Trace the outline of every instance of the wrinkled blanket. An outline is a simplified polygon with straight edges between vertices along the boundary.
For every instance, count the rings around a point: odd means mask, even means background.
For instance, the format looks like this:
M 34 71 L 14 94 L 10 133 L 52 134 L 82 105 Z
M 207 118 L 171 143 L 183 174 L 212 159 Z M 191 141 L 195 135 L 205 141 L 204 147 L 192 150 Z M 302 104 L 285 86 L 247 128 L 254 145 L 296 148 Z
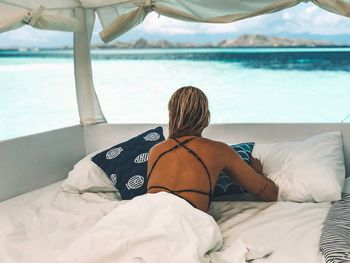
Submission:
M 225 248 L 225 254 L 220 251 L 223 245 L 223 239 L 218 225 L 211 216 L 193 207 L 184 200 L 172 194 L 161 192 L 154 194 L 147 194 L 135 198 L 119 206 L 113 210 L 71 245 L 61 256 L 56 259 L 55 263 L 110 263 L 114 262 L 133 263 L 177 263 L 181 262 L 192 263 L 226 262 L 235 263 L 245 262 L 246 256 L 250 253 L 249 257 L 254 257 L 241 240 L 236 240 L 229 248 Z M 264 256 L 269 252 L 263 253 L 260 251 L 257 257 Z M 227 254 L 227 249 L 232 250 Z

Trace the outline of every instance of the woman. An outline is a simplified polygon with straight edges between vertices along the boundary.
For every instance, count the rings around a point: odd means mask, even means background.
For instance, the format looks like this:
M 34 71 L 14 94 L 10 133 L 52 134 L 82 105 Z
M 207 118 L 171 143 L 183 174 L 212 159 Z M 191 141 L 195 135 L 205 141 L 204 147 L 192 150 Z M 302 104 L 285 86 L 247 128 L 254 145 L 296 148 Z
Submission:
M 239 183 L 247 190 L 258 195 L 262 199 L 268 201 L 276 200 L 278 190 L 275 184 L 253 169 L 260 169 L 258 161 L 253 162 L 253 168 L 249 166 L 226 144 L 201 137 L 203 129 L 209 125 L 208 102 L 206 96 L 200 90 L 193 87 L 184 87 L 175 92 L 169 103 L 169 139 L 151 149 L 148 162 L 149 176 L 148 193 L 136 197 L 129 201 L 120 204 L 75 242 L 55 263 L 101 263 L 126 262 L 176 263 L 180 262 L 193 263 L 218 262 L 242 262 L 248 250 L 240 239 L 233 241 L 229 247 L 223 247 L 223 238 L 219 227 L 213 218 L 207 212 L 219 172 L 224 169 Z M 187 201 L 198 209 L 194 209 L 181 198 Z M 266 256 L 259 251 L 258 257 Z
M 254 194 L 263 201 L 274 201 L 277 199 L 278 189 L 274 182 L 267 178 L 262 173 L 262 167 L 260 161 L 253 158 L 250 166 L 245 163 L 236 152 L 226 144 L 221 142 L 212 140 L 202 137 L 202 132 L 209 124 L 210 115 L 208 107 L 208 101 L 206 96 L 200 89 L 190 86 L 179 88 L 173 95 L 168 103 L 169 117 L 169 138 L 163 142 L 153 147 L 149 153 L 148 162 L 148 193 L 155 193 L 163 191 L 170 192 L 186 200 L 193 206 L 205 212 L 208 212 L 214 189 L 220 172 L 224 170 L 240 185 L 248 191 Z

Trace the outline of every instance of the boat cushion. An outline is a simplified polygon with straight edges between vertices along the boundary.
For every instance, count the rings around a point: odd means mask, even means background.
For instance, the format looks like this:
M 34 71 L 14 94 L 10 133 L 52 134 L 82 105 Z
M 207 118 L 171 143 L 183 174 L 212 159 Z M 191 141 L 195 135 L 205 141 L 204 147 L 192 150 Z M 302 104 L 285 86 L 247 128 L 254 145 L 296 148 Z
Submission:
M 104 171 L 118 190 L 122 199 L 127 200 L 131 199 L 136 196 L 144 194 L 147 192 L 147 168 L 148 152 L 152 147 L 160 142 L 165 140 L 162 127 L 158 127 L 147 131 L 139 135 L 99 153 L 92 157 L 92 161 Z
M 235 197 L 240 198 L 238 195 L 246 193 L 246 191 L 232 179 L 232 177 L 223 171 L 219 175 L 215 188 L 213 196 L 214 196 L 214 200 L 221 200 L 219 201 L 231 200 Z M 242 143 L 231 145 L 231 148 L 235 150 L 245 162 L 249 164 L 251 159 L 251 155 L 254 147 L 255 142 L 245 142 L 247 143 Z

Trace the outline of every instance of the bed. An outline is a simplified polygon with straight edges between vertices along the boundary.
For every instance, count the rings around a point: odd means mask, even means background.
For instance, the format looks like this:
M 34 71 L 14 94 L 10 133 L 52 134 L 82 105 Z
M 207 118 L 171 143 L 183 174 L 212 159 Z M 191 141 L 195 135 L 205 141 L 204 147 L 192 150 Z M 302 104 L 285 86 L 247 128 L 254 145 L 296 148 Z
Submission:
M 0 142 L 0 186 L 0 256 L 0 262 L 8 263 L 17 262 L 33 263 L 52 262 L 116 208 L 130 201 L 121 201 L 115 193 L 98 193 L 86 192 L 81 194 L 64 192 L 61 187 L 63 179 L 67 178 L 67 174 L 79 160 L 88 154 L 111 145 L 116 141 L 123 141 L 155 125 L 104 125 L 77 126 L 3 142 Z M 216 220 L 223 236 L 223 253 L 230 256 L 229 246 L 238 239 L 253 248 L 273 251 L 268 257 L 256 259 L 251 262 L 284 262 L 323 263 L 325 259 L 319 248 L 322 229 L 332 202 L 308 202 L 304 203 L 292 202 L 279 202 L 273 203 L 238 201 L 232 202 L 212 202 L 209 213 Z M 335 131 L 342 131 L 345 160 L 345 167 L 349 167 L 350 139 L 350 126 L 333 124 L 262 124 L 242 125 L 242 124 L 211 125 L 206 132 L 207 137 L 229 142 L 255 141 L 261 143 L 282 142 L 288 140 L 301 140 L 322 132 Z M 30 153 L 19 161 L 17 156 L 23 156 L 23 149 Z M 66 143 L 57 144 L 58 140 Z
M 9 263 L 15 262 L 36 263 L 50 262 L 64 251 L 74 240 L 78 238 L 115 207 L 127 201 L 119 201 L 113 193 L 91 193 L 75 194 L 63 192 L 61 188 L 61 181 L 45 187 L 22 195 L 0 203 L 0 262 Z M 232 241 L 239 237 L 246 243 L 254 247 L 270 249 L 274 252 L 266 258 L 258 259 L 253 262 L 292 262 L 317 263 L 324 262 L 324 258 L 319 249 L 319 240 L 323 224 L 331 205 L 330 203 L 304 203 L 282 202 L 275 203 L 253 202 L 213 202 L 209 212 L 216 220 L 224 236 L 224 246 L 229 246 Z

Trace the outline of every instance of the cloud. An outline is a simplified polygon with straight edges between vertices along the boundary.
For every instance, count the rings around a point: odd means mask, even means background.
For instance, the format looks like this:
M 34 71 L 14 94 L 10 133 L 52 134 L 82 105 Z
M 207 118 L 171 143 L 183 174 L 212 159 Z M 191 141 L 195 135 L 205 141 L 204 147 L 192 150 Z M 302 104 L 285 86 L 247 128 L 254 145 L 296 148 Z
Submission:
M 141 31 L 145 33 L 152 34 L 164 34 L 168 35 L 181 34 L 194 34 L 197 32 L 201 31 L 201 25 L 198 23 L 191 23 L 173 19 L 162 16 L 159 16 L 153 12 L 145 19 L 144 23 L 139 26 L 138 27 L 137 31 Z
M 33 28 L 29 26 L 24 26 L 16 30 L 3 33 L 0 34 L 0 47 L 43 47 L 47 46 L 68 45 L 72 46 L 73 37 L 72 33 L 53 31 L 41 30 Z
M 156 13 L 152 13 L 145 19 L 144 23 L 137 27 L 137 31 L 138 31 L 150 34 L 162 34 L 166 35 L 187 34 L 196 34 L 200 33 L 213 34 L 230 33 L 242 31 L 242 29 L 251 27 L 256 26 L 257 21 L 262 20 L 262 17 L 258 17 L 253 20 L 246 20 L 246 23 L 241 23 L 244 21 L 233 22 L 235 23 L 215 24 L 188 22 L 174 19 L 162 16 L 158 16 Z
M 316 6 L 312 5 L 304 9 L 299 12 L 294 12 L 294 13 L 286 11 L 283 17 L 283 22 L 282 26 L 286 24 L 288 29 L 297 33 L 305 32 L 307 33 L 324 35 L 345 34 L 350 34 L 350 22 L 349 18 L 346 18 L 336 14 L 331 13 L 327 11 L 323 10 Z
M 273 34 L 282 32 L 297 33 L 305 33 L 325 35 L 340 34 L 350 34 L 350 22 L 349 18 L 343 17 L 321 9 L 313 4 L 300 4 L 298 6 L 275 13 L 256 17 L 230 23 L 224 24 L 191 23 L 177 20 L 161 16 L 160 17 L 155 13 L 150 13 L 142 25 L 138 26 L 137 31 L 152 34 L 174 35 L 179 34 L 211 34 L 234 33 L 239 33 L 239 34 L 256 32 Z

